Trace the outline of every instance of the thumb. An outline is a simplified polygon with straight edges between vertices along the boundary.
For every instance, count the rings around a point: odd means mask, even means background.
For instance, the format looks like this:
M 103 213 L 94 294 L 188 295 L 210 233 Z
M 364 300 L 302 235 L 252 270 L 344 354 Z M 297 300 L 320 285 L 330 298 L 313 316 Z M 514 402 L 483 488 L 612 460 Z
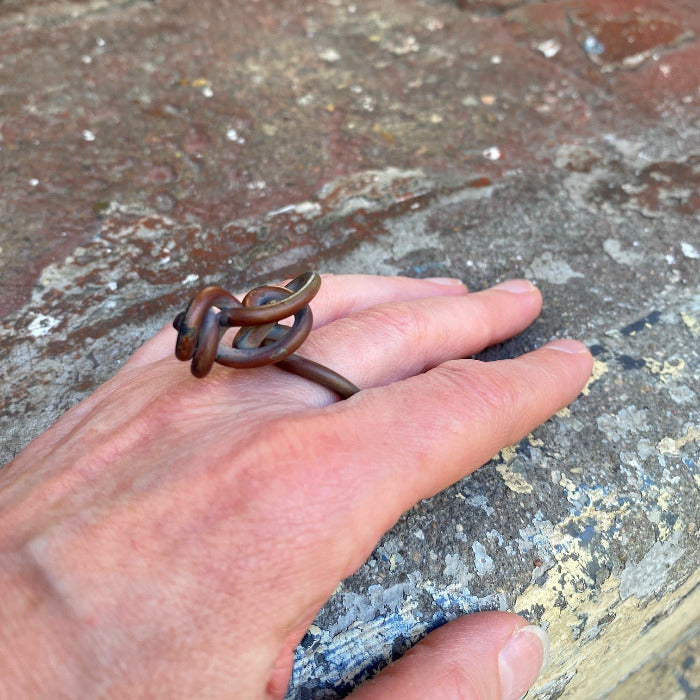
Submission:
M 483 612 L 462 617 L 435 630 L 412 648 L 400 659 L 389 666 L 350 696 L 351 700 L 377 700 L 400 697 L 404 700 L 466 698 L 477 700 L 517 700 L 530 688 L 546 663 L 549 651 L 549 641 L 546 632 L 512 613 L 498 612 Z

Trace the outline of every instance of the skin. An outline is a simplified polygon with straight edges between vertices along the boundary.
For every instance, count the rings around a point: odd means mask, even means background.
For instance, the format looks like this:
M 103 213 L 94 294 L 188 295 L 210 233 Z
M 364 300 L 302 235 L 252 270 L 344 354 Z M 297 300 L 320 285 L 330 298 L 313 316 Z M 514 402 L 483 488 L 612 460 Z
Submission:
M 281 698 L 287 689 L 295 646 L 338 583 L 362 565 L 381 536 L 408 508 L 468 474 L 575 399 L 589 377 L 593 360 L 576 341 L 558 341 L 516 359 L 485 363 L 464 358 L 525 329 L 541 311 L 541 294 L 524 280 L 472 294 L 458 281 L 331 275 L 312 304 L 315 329 L 298 353 L 331 367 L 356 383 L 363 391 L 340 403 L 328 390 L 272 367 L 240 372 L 216 365 L 208 377 L 197 381 L 172 355 L 176 333 L 168 327 L 144 345 L 111 380 L 74 408 L 0 472 L 0 697 L 202 697 Z M 525 620 L 509 613 L 481 613 L 456 620 L 437 630 L 357 692 L 356 698 L 517 698 L 534 682 L 547 651 Z

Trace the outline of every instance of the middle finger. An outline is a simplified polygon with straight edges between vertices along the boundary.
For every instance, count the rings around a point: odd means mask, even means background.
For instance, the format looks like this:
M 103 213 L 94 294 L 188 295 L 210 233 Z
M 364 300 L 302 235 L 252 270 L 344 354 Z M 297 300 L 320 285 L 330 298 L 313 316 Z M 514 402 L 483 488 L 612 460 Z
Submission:
M 539 290 L 526 280 L 511 280 L 486 290 L 462 296 L 430 297 L 412 301 L 381 304 L 333 322 L 313 332 L 297 354 L 331 367 L 361 388 L 385 385 L 423 372 L 448 360 L 470 356 L 490 345 L 501 342 L 524 330 L 540 313 L 542 301 Z

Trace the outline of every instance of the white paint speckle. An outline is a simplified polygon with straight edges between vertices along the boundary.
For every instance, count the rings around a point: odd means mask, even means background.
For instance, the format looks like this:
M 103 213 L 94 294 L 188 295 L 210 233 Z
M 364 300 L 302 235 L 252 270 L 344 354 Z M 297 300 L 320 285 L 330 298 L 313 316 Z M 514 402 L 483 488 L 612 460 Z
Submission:
M 496 146 L 492 146 L 487 148 L 482 151 L 482 156 L 487 159 L 494 161 L 498 160 L 503 157 L 502 151 Z
M 40 337 L 49 334 L 53 329 L 59 325 L 60 321 L 54 317 L 38 313 L 26 328 L 33 337 Z
M 35 178 L 31 178 L 29 181 L 30 186 L 33 187 L 37 187 L 40 183 L 39 179 Z
M 445 566 L 443 572 L 444 576 L 458 581 L 462 586 L 466 586 L 472 577 L 472 575 L 468 567 L 459 555 L 448 553 L 445 556 Z
M 90 130 L 86 129 L 82 131 L 82 136 L 85 141 L 90 142 L 95 141 L 96 137 L 95 133 Z
M 633 404 L 622 409 L 615 415 L 604 413 L 597 418 L 597 426 L 606 436 L 610 440 L 614 443 L 624 441 L 629 434 L 634 435 L 640 432 L 644 432 L 648 431 L 650 418 L 648 409 L 639 409 Z
M 322 209 L 318 202 L 305 201 L 295 204 L 287 205 L 271 212 L 267 215 L 271 217 L 287 214 L 292 216 L 297 215 L 309 220 L 320 216 Z
M 530 265 L 527 271 L 527 276 L 539 280 L 543 280 L 555 284 L 566 284 L 571 278 L 581 278 L 585 276 L 581 273 L 573 270 L 566 261 L 555 259 L 552 253 L 548 251 L 533 260 Z
M 680 244 L 683 255 L 688 258 L 696 259 L 700 258 L 700 254 L 695 247 L 691 244 L 683 241 Z
M 199 275 L 193 273 L 189 275 L 182 281 L 182 284 L 191 284 L 199 280 Z
M 669 388 L 669 395 L 674 402 L 680 404 L 691 404 L 697 400 L 696 394 L 693 389 L 686 385 L 674 385 Z
M 622 573 L 619 589 L 619 595 L 622 600 L 634 595 L 639 599 L 661 591 L 665 584 L 671 568 L 685 553 L 685 548 L 679 545 L 679 533 L 675 533 L 665 542 L 656 542 L 638 563 L 629 562 Z
M 319 58 L 328 63 L 334 63 L 340 60 L 341 57 L 337 50 L 333 48 L 329 48 L 319 53 Z
M 623 265 L 633 266 L 643 261 L 644 257 L 643 253 L 639 253 L 628 249 L 623 249 L 621 242 L 615 239 L 606 239 L 603 244 L 604 251 L 616 262 Z M 635 242 L 631 245 L 635 246 Z
M 495 569 L 495 565 L 492 558 L 487 553 L 483 545 L 477 541 L 472 542 L 472 549 L 474 553 L 475 561 L 475 570 L 479 576 L 483 576 L 494 571 Z
M 239 135 L 239 134 L 235 128 L 231 127 L 226 132 L 226 138 L 230 141 L 240 144 L 244 144 L 246 139 Z
M 560 42 L 555 39 L 549 39 L 539 43 L 537 46 L 537 50 L 541 53 L 547 58 L 552 58 L 561 50 L 561 46 Z

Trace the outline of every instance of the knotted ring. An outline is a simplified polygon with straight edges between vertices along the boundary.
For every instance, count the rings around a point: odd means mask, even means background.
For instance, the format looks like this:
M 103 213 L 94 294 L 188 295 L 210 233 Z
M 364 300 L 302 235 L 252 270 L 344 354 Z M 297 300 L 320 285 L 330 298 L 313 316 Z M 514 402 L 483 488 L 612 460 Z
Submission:
M 229 367 L 245 369 L 274 364 L 289 372 L 312 380 L 346 398 L 359 391 L 358 387 L 331 369 L 312 361 L 293 354 L 302 344 L 311 331 L 313 320 L 311 310 L 308 305 L 320 288 L 321 278 L 317 273 L 309 271 L 300 275 L 284 286 L 260 286 L 249 291 L 241 301 L 224 289 L 217 287 L 207 287 L 195 294 L 185 311 L 175 317 L 173 325 L 178 332 L 175 354 L 179 360 L 190 361 L 192 374 L 200 378 L 207 375 L 215 362 Z M 223 336 L 230 327 L 239 328 L 229 348 L 222 341 Z M 294 316 L 292 326 L 281 325 L 279 321 Z

